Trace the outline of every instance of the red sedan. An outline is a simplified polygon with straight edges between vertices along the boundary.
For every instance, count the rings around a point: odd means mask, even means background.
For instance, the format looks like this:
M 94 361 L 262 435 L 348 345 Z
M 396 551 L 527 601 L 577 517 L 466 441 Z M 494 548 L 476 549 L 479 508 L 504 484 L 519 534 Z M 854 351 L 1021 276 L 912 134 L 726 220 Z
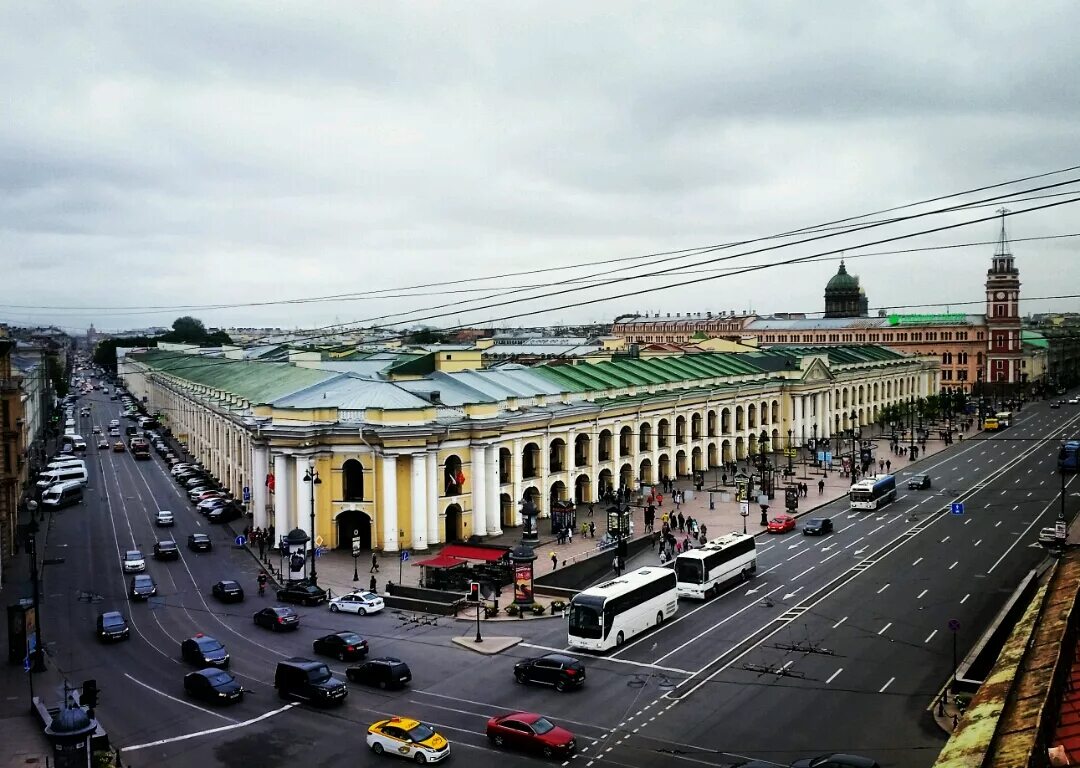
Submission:
M 574 736 L 570 731 L 554 724 L 546 718 L 536 713 L 516 712 L 510 714 L 489 718 L 486 731 L 488 739 L 497 746 L 502 746 L 537 752 L 548 758 L 559 756 L 566 757 L 573 753 L 576 747 Z
M 779 514 L 768 522 L 767 530 L 768 534 L 783 533 L 790 531 L 795 530 L 796 526 L 795 518 L 786 514 Z

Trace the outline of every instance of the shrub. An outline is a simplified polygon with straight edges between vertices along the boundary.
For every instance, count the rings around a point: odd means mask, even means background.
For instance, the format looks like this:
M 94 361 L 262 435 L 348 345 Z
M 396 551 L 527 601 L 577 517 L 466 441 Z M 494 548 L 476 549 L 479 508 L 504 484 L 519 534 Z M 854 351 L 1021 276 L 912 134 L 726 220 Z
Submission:
M 532 605 L 531 610 L 534 615 L 544 615 L 546 607 L 542 604 L 537 603 Z
M 506 609 L 506 613 L 510 616 L 517 616 L 521 613 L 519 607 L 515 604 L 510 604 Z
M 561 613 L 565 611 L 567 606 L 567 602 L 560 600 L 555 600 L 551 602 L 551 613 Z

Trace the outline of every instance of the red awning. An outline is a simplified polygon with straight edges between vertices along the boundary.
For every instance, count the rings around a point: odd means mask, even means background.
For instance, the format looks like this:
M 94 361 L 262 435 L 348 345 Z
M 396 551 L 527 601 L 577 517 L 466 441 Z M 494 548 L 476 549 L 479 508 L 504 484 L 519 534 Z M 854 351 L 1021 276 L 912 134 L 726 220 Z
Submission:
M 436 568 L 447 568 L 465 564 L 463 560 L 455 557 L 451 557 L 444 554 L 440 554 L 431 558 L 413 563 L 416 566 L 424 566 Z
M 466 545 L 451 544 L 444 547 L 439 557 L 449 557 L 490 562 L 500 560 L 510 550 L 505 548 L 498 548 L 500 549 Z

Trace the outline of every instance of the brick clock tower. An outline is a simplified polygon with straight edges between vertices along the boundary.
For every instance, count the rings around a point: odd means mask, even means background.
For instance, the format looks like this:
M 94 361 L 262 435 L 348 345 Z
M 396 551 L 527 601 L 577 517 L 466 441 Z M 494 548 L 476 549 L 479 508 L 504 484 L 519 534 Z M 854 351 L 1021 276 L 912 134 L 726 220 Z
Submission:
M 1001 233 L 986 280 L 986 320 L 988 335 L 988 349 L 985 381 L 992 384 L 999 382 L 1016 384 L 1021 382 L 1021 320 L 1019 312 L 1019 272 L 1014 263 L 1014 258 L 1010 250 L 1005 231 L 1005 218 L 1009 211 L 1003 208 L 998 211 L 1002 214 Z

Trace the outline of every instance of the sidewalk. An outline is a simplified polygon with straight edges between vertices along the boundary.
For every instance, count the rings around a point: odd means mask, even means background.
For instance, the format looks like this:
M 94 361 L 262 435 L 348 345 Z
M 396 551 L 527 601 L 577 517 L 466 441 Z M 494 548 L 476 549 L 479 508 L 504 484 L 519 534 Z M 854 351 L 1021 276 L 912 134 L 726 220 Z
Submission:
M 353 581 L 353 559 L 348 552 L 330 551 L 318 559 L 317 572 L 320 586 L 331 589 L 335 595 L 369 587 L 372 575 L 376 577 L 377 591 L 384 592 L 388 581 L 413 586 L 419 586 L 422 570 L 413 563 L 434 556 L 442 549 L 438 546 L 423 552 L 409 552 L 410 561 L 401 564 L 398 553 L 377 554 L 379 569 L 377 574 L 370 574 L 371 554 L 367 552 L 357 561 L 359 581 Z M 597 502 L 594 515 L 589 517 L 589 504 L 579 505 L 577 512 L 577 528 L 572 543 L 558 544 L 552 531 L 550 517 L 538 520 L 541 533 L 540 543 L 536 547 L 536 576 L 552 571 L 550 555 L 555 552 L 559 569 L 594 554 L 606 528 L 606 506 Z M 690 477 L 676 481 L 675 486 L 686 493 L 687 499 L 678 510 L 705 525 L 710 539 L 745 528 L 751 534 L 762 532 L 760 506 L 751 501 L 749 518 L 742 519 L 737 501 L 721 502 L 719 492 L 712 493 L 712 505 L 709 491 L 695 492 Z M 796 517 L 847 495 L 851 481 L 836 468 L 827 472 L 794 462 L 795 476 L 790 480 L 808 485 L 808 496 L 800 499 Z M 875 430 L 869 438 L 875 441 L 877 458 L 891 460 L 891 473 L 898 476 L 898 486 L 913 463 L 906 458 L 892 453 L 888 440 Z M 484 543 L 512 547 L 520 542 L 521 528 L 505 529 L 501 536 L 484 538 Z M 945 447 L 931 427 L 931 437 L 915 463 L 916 467 L 925 460 L 937 454 Z M 784 511 L 783 478 L 777 477 L 774 497 L 767 512 L 770 518 Z M 644 511 L 639 505 L 631 507 L 635 538 L 644 536 Z M 668 494 L 664 494 L 663 504 L 656 512 L 655 530 L 660 531 L 662 514 L 676 512 Z M 591 521 L 596 523 L 596 538 L 580 537 L 580 525 Z M 658 561 L 654 547 L 635 559 L 634 565 Z M 710 470 L 706 476 L 706 488 L 719 481 L 720 471 Z M 735 497 L 733 479 L 729 476 L 727 490 Z M 824 479 L 824 490 L 819 493 L 817 483 Z M 964 434 L 966 439 L 979 433 L 973 430 Z M 681 542 L 688 533 L 676 536 Z

